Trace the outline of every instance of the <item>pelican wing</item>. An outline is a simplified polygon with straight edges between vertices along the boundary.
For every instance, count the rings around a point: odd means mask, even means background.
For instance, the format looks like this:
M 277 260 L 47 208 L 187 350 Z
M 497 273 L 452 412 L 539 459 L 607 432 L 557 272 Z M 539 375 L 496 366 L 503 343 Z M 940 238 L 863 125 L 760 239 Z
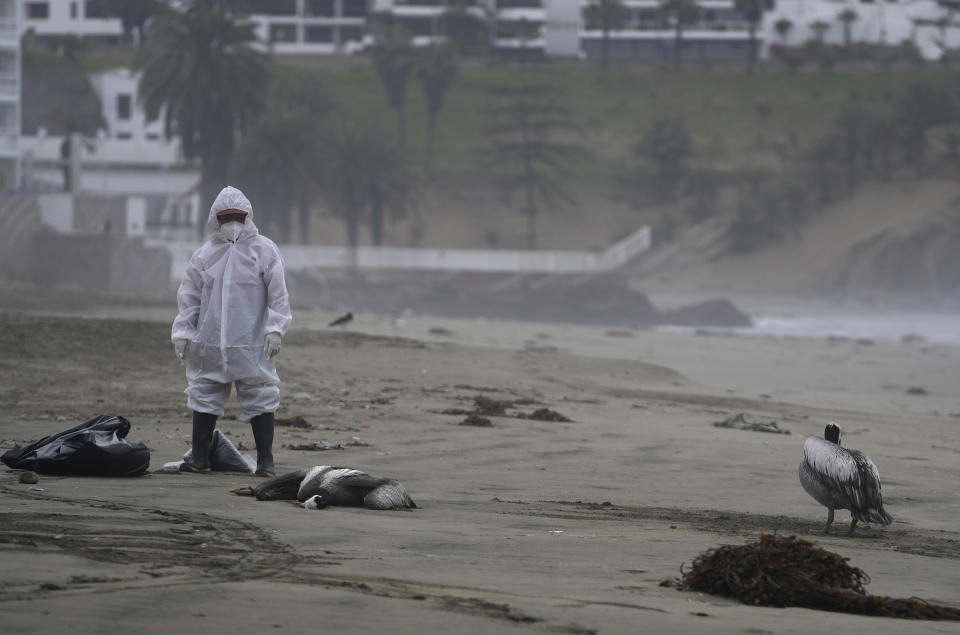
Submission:
M 308 470 L 299 470 L 294 472 L 286 473 L 260 483 L 254 490 L 254 494 L 258 500 L 291 500 L 296 499 L 299 487 Z
M 416 508 L 417 506 L 409 496 L 403 485 L 399 482 L 393 479 L 381 479 L 381 484 L 366 495 L 364 499 L 365 506 L 372 509 L 393 509 Z
M 864 453 L 854 450 L 848 450 L 834 443 L 818 437 L 808 437 L 804 444 L 804 457 L 807 464 L 824 486 L 846 501 L 853 517 L 859 520 L 888 524 L 893 521 L 883 509 L 879 474 L 875 464 Z

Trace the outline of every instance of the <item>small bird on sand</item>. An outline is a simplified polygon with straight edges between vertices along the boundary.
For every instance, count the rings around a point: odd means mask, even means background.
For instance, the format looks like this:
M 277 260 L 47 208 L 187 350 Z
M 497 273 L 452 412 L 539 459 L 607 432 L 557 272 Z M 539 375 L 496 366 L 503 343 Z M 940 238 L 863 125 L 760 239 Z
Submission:
M 364 506 L 371 509 L 383 510 L 413 508 L 418 507 L 410 497 L 402 484 L 394 479 L 376 477 L 352 468 L 321 465 L 281 475 L 263 482 L 255 487 L 238 488 L 230 491 L 240 495 L 253 495 L 259 500 L 298 500 L 306 509 L 319 509 L 329 506 Z
M 800 482 L 807 493 L 829 510 L 824 533 L 828 534 L 836 509 L 850 509 L 852 519 L 848 533 L 852 535 L 858 521 L 873 522 L 888 526 L 893 519 L 883 508 L 879 473 L 875 464 L 862 452 L 840 447 L 840 437 L 842 430 L 836 423 L 831 422 L 825 427 L 824 438 L 809 436 L 804 443 L 804 456 L 799 468 Z
M 349 323 L 353 318 L 352 312 L 349 312 L 337 318 L 328 324 L 330 327 L 343 325 Z

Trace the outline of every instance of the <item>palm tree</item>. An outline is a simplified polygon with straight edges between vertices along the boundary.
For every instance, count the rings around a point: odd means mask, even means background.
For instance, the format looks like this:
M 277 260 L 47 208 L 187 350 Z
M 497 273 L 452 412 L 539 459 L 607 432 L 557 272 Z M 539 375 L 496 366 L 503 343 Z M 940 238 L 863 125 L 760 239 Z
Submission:
M 359 243 L 360 227 L 368 211 L 370 216 L 372 242 L 376 245 L 381 243 L 385 214 L 389 212 L 396 217 L 402 216 L 409 207 L 415 204 L 418 190 L 418 181 L 410 166 L 402 146 L 388 134 L 374 126 L 360 125 L 346 118 L 337 125 L 330 135 L 327 148 L 328 161 L 323 191 L 336 216 L 343 220 L 348 244 L 351 250 L 350 265 L 356 266 L 356 249 Z
M 397 118 L 398 131 L 401 144 L 406 147 L 406 133 L 405 106 L 407 83 L 416 61 L 415 52 L 411 40 L 410 34 L 400 27 L 395 27 L 387 30 L 382 38 L 372 47 L 373 61 L 379 77 L 385 89 L 389 107 L 395 111 Z
M 737 11 L 741 13 L 749 24 L 749 30 L 748 73 L 753 73 L 756 63 L 757 53 L 756 30 L 762 19 L 764 12 L 774 8 L 774 0 L 734 0 L 734 5 Z
M 843 25 L 843 29 L 844 47 L 848 49 L 850 48 L 852 36 L 852 25 L 859 17 L 858 13 L 853 9 L 847 8 L 838 13 L 837 18 Z
M 232 173 L 245 184 L 251 198 L 258 202 L 262 211 L 257 217 L 275 225 L 282 242 L 289 242 L 293 228 L 292 215 L 295 208 L 299 213 L 299 236 L 302 243 L 308 243 L 310 227 L 310 203 L 319 192 L 324 158 L 324 139 L 333 102 L 322 86 L 303 72 L 290 69 L 278 69 L 272 74 L 266 110 L 244 136 L 232 165 Z
M 786 45 L 788 40 L 789 34 L 793 27 L 794 26 L 793 21 L 787 18 L 780 18 L 775 22 L 774 26 L 784 45 Z
M 110 14 L 120 17 L 125 38 L 129 38 L 134 44 L 142 43 L 146 23 L 157 9 L 159 4 L 158 0 L 100 0 L 101 3 L 105 3 L 105 7 Z
M 700 15 L 700 7 L 695 0 L 661 0 L 660 11 L 663 17 L 673 24 L 675 30 L 674 49 L 674 56 L 675 64 L 679 67 L 681 63 L 683 36 L 683 30 L 685 26 L 696 22 Z
M 821 45 L 824 43 L 825 34 L 829 30 L 830 26 L 828 22 L 821 20 L 815 20 L 809 24 L 809 28 L 814 32 L 815 41 Z
M 427 105 L 427 132 L 425 164 L 429 170 L 432 161 L 434 145 L 436 120 L 442 108 L 446 94 L 458 71 L 457 57 L 455 47 L 448 43 L 431 45 L 422 50 L 420 56 L 420 64 L 416 74 L 422 85 Z
M 598 29 L 602 31 L 601 48 L 601 67 L 605 70 L 608 65 L 610 33 L 623 27 L 629 16 L 629 10 L 621 0 L 590 0 L 592 1 L 581 10 L 587 30 L 594 30 Z
M 267 58 L 251 46 L 257 41 L 253 23 L 239 23 L 218 4 L 208 0 L 198 0 L 183 12 L 167 8 L 159 9 L 150 23 L 146 40 L 135 61 L 135 68 L 142 71 L 138 91 L 148 117 L 154 120 L 163 113 L 165 135 L 180 137 L 184 154 L 188 159 L 199 158 L 201 169 L 200 193 L 204 202 L 209 205 L 226 182 L 238 132 L 264 109 L 267 81 Z M 201 233 L 207 219 L 201 218 Z

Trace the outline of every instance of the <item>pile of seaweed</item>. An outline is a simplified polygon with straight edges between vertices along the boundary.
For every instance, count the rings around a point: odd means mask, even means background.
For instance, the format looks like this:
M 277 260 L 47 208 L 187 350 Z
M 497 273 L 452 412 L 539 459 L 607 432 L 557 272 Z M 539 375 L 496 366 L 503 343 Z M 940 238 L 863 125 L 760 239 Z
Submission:
M 776 607 L 799 607 L 876 616 L 919 619 L 960 620 L 960 609 L 932 604 L 917 598 L 901 599 L 870 595 L 864 589 L 871 579 L 865 572 L 847 563 L 848 559 L 794 536 L 786 537 L 764 534 L 759 541 L 742 545 L 726 545 L 704 552 L 697 557 L 689 571 L 682 571 L 682 579 L 663 581 L 661 585 L 736 598 L 747 604 Z

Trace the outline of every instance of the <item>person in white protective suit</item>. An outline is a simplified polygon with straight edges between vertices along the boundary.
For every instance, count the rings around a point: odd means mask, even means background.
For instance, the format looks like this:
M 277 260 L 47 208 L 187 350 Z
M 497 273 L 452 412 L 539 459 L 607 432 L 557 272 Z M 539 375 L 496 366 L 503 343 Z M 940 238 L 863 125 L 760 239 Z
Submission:
M 280 350 L 281 340 L 292 320 L 282 261 L 276 244 L 260 233 L 253 221 L 252 204 L 240 190 L 227 185 L 219 194 L 211 207 L 207 225 L 208 239 L 191 257 L 185 277 L 178 290 L 179 312 L 173 323 L 171 336 L 177 357 L 186 364 L 188 407 L 193 410 L 192 457 L 179 468 L 187 472 L 210 472 L 209 459 L 217 418 L 222 415 L 233 384 L 242 407 L 241 420 L 250 422 L 257 449 L 257 476 L 275 477 L 273 455 L 274 415 L 279 405 L 279 380 L 273 360 Z

